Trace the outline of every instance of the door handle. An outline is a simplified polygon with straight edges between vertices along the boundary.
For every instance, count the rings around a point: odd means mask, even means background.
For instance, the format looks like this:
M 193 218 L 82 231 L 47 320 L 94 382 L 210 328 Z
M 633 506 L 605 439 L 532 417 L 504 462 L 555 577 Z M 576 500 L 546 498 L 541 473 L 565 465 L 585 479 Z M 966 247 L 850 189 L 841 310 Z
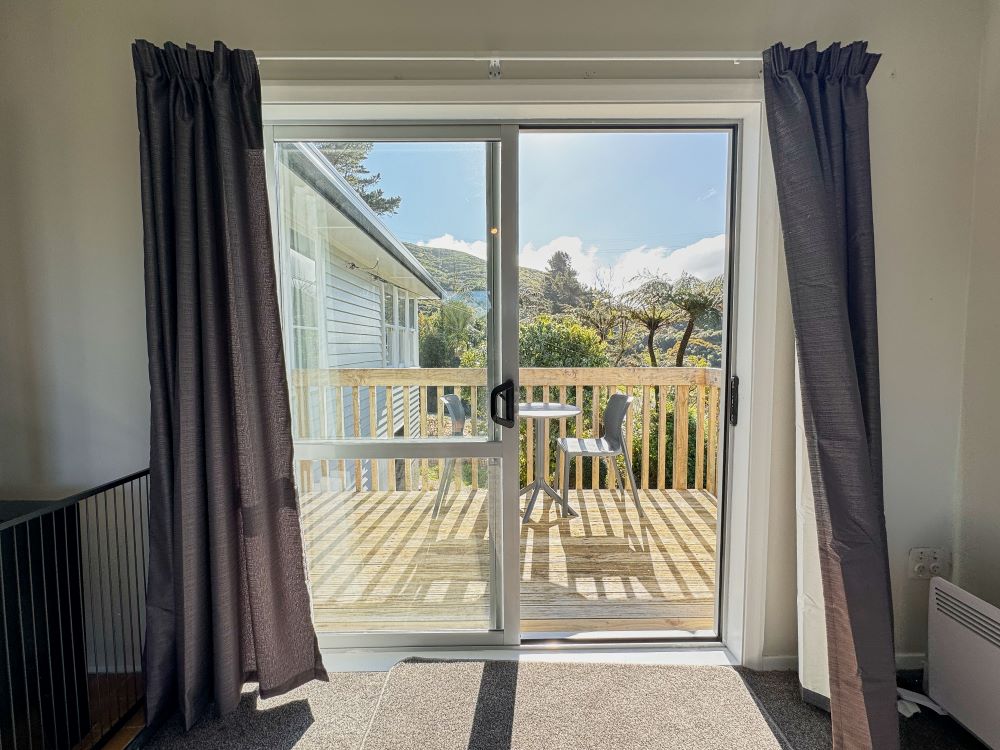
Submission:
M 509 379 L 494 387 L 491 391 L 490 400 L 491 419 L 496 423 L 507 428 L 514 427 L 515 423 L 515 407 L 514 398 L 515 386 L 513 381 Z M 502 416 L 498 408 L 498 399 L 503 398 L 504 408 Z

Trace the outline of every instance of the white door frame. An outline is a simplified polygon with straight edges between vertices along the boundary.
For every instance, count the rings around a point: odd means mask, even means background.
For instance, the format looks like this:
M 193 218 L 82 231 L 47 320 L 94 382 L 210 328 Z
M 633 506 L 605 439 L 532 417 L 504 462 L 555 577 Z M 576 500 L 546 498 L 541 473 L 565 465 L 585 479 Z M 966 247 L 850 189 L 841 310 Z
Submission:
M 763 662 L 764 614 L 769 506 L 777 276 L 779 269 L 780 234 L 773 177 L 763 115 L 763 93 L 760 81 L 507 81 L 480 82 L 265 82 L 262 86 L 265 124 L 370 123 L 401 124 L 457 123 L 501 125 L 501 148 L 516 143 L 517 124 L 736 124 L 739 132 L 737 181 L 732 187 L 739 209 L 734 228 L 736 282 L 733 292 L 731 370 L 740 377 L 740 421 L 727 432 L 724 486 L 725 502 L 719 559 L 724 583 L 719 600 L 721 641 L 737 663 L 759 668 Z M 516 160 L 504 158 L 501 194 L 504 225 L 516 227 L 516 212 L 510 225 L 511 190 L 516 191 Z M 507 586 L 503 643 L 517 648 L 519 643 L 516 592 Z M 503 533 L 505 575 L 518 581 L 518 533 Z M 506 231 L 502 238 L 502 257 L 515 259 L 500 270 L 501 282 L 516 279 L 516 232 Z M 501 344 L 506 352 L 517 352 L 516 309 L 513 320 L 501 321 Z M 503 531 L 518 529 L 517 503 L 505 502 Z M 355 646 L 394 645 L 392 637 L 373 639 L 367 634 L 354 641 Z M 466 645 L 495 645 L 494 640 L 462 634 Z M 407 638 L 412 646 L 438 645 L 442 641 Z M 505 445 L 504 461 L 516 460 L 516 445 Z M 411 449 L 421 453 L 431 448 L 413 444 Z M 510 362 L 516 383 L 516 356 Z

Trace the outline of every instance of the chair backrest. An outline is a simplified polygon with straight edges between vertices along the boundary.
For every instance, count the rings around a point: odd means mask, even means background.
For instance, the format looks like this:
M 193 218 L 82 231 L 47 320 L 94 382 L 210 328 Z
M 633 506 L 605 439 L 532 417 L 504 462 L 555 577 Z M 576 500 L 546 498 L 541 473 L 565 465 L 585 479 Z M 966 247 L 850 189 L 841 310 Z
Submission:
M 451 436 L 458 436 L 463 435 L 466 415 L 465 409 L 460 397 L 456 394 L 447 394 L 442 397 L 448 414 L 451 420 L 452 430 Z
M 603 435 L 612 449 L 619 450 L 623 445 L 623 425 L 633 397 L 620 393 L 615 393 L 610 396 L 604 412 L 604 430 Z

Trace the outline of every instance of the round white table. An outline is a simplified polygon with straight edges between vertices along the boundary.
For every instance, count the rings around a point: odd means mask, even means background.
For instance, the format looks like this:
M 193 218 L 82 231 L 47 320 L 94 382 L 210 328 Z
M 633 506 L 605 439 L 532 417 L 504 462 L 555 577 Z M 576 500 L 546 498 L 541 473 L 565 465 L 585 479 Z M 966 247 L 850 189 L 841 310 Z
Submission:
M 546 468 L 544 458 L 545 452 L 543 424 L 545 419 L 559 419 L 578 416 L 581 412 L 580 407 L 556 402 L 521 402 L 519 406 L 519 416 L 524 419 L 533 419 L 535 431 L 535 457 L 534 482 L 521 489 L 520 494 L 532 493 L 523 516 L 523 522 L 528 522 L 540 491 L 548 494 L 562 506 L 562 515 L 575 517 L 580 515 L 568 505 L 568 493 L 563 497 L 545 481 Z

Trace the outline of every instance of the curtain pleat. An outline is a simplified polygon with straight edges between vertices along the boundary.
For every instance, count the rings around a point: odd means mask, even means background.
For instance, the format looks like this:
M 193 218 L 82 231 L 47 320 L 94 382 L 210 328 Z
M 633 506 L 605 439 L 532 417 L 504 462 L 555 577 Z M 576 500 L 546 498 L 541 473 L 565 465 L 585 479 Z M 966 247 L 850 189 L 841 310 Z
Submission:
M 764 52 L 765 106 L 777 187 L 795 329 L 805 431 L 815 503 L 828 642 L 834 748 L 898 748 L 892 607 L 883 501 L 874 243 L 869 143 L 867 85 L 880 58 L 859 42 L 843 47 L 837 43 L 818 53 L 815 43 L 794 51 L 779 43 Z
M 151 414 L 148 595 L 144 662 L 148 723 L 156 724 L 179 709 L 188 728 L 213 704 L 221 714 L 237 707 L 245 681 L 257 680 L 263 697 L 276 695 L 312 679 L 325 679 L 312 621 L 292 463 L 291 420 L 278 308 L 264 165 L 259 76 L 253 53 L 216 44 L 213 52 L 137 41 L 133 46 L 141 156 L 141 182 Z

